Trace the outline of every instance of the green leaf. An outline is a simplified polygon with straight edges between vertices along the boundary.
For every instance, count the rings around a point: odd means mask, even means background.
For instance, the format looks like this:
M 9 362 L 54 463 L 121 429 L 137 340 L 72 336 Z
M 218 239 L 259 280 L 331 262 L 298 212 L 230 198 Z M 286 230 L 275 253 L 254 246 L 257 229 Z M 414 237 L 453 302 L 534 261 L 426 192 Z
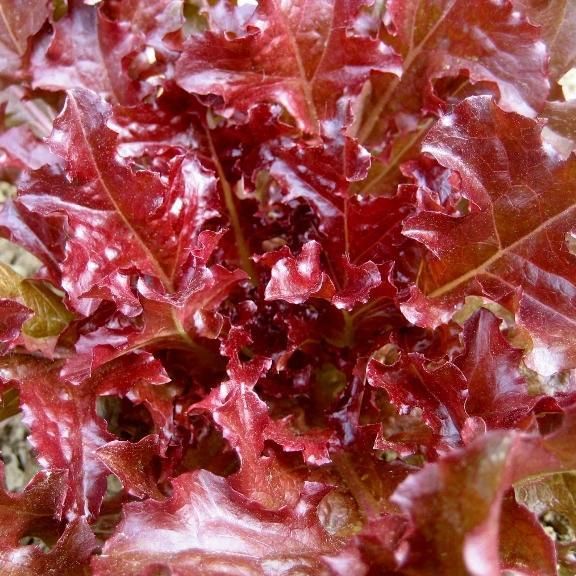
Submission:
M 41 281 L 26 279 L 14 271 L 6 264 L 0 263 L 0 298 L 10 298 L 18 301 L 32 310 L 35 314 L 23 324 L 23 333 L 34 338 L 44 338 L 60 334 L 73 317 L 63 304 L 59 296 L 53 292 Z

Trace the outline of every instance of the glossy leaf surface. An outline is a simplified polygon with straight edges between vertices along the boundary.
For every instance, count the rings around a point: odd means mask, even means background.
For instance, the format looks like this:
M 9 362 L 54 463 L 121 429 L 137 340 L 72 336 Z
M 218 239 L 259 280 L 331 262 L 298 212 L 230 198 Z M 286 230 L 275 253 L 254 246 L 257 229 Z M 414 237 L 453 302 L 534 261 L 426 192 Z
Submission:
M 322 558 L 323 554 L 329 555 L 333 548 L 331 540 L 318 524 L 312 503 L 305 497 L 294 511 L 266 514 L 250 511 L 246 500 L 228 486 L 225 480 L 204 471 L 183 476 L 175 481 L 175 491 L 170 500 L 163 504 L 151 502 L 129 505 L 126 517 L 113 540 L 109 541 L 102 555 L 95 563 L 95 574 L 100 576 L 121 573 L 135 575 L 154 569 L 169 569 L 181 574 L 194 572 L 204 575 L 215 575 L 225 570 L 238 569 L 259 574 L 276 574 L 296 569 L 314 571 L 318 574 L 332 574 L 329 568 Z M 314 488 L 310 485 L 308 498 L 314 498 Z M 157 538 L 159 534 L 163 535 L 162 541 Z
M 311 4 L 304 2 L 281 3 L 274 0 L 267 0 L 261 3 L 238 37 L 226 36 L 227 30 L 215 30 L 189 40 L 177 65 L 176 77 L 180 85 L 188 91 L 199 94 L 216 94 L 222 97 L 229 108 L 245 113 L 251 105 L 263 102 L 281 103 L 292 114 L 300 126 L 311 132 L 319 132 L 322 120 L 332 120 L 343 113 L 337 109 L 359 91 L 372 71 L 399 73 L 399 59 L 389 47 L 373 38 L 359 34 L 353 28 L 361 6 L 362 2 L 322 1 Z
M 7 489 L 0 491 L 0 572 L 12 575 L 115 576 L 289 575 L 340 576 L 569 576 L 575 572 L 574 441 L 576 437 L 576 143 L 573 90 L 576 18 L 573 2 L 564 0 L 149 0 L 0 1 L 0 236 L 0 347 L 1 443 L 7 470 L 36 465 L 40 470 L 26 488 L 7 473 Z M 30 271 L 18 246 L 41 262 Z
M 426 245 L 429 250 L 419 284 L 433 306 L 443 310 L 453 310 L 466 294 L 486 294 L 498 299 L 503 293 L 520 289 L 519 319 L 535 340 L 530 363 L 540 372 L 549 374 L 563 368 L 573 367 L 576 360 L 572 334 L 576 318 L 574 305 L 576 261 L 566 242 L 566 237 L 574 227 L 576 207 L 573 191 L 576 180 L 576 164 L 572 156 L 565 163 L 542 146 L 539 135 L 540 129 L 533 121 L 503 112 L 486 97 L 470 98 L 444 119 L 427 137 L 423 149 L 436 157 L 440 163 L 460 173 L 464 193 L 470 204 L 469 213 L 459 217 L 426 211 L 406 220 L 404 233 Z M 474 151 L 462 144 L 471 138 L 479 144 Z M 411 305 L 406 304 L 404 310 L 412 318 Z

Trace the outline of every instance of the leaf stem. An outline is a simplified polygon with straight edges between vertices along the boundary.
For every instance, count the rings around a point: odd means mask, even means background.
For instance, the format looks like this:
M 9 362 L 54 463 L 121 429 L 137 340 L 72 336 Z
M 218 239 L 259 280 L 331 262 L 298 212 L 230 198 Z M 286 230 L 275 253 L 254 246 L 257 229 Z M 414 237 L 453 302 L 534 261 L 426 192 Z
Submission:
M 434 121 L 434 118 L 429 118 L 418 127 L 412 136 L 390 159 L 383 169 L 375 178 L 368 182 L 366 186 L 360 191 L 360 195 L 367 195 L 374 187 L 377 184 L 399 165 L 405 155 L 432 125 Z
M 377 102 L 365 122 L 360 129 L 357 137 L 359 142 L 363 144 L 368 140 L 390 98 L 400 83 L 400 78 L 396 77 L 389 85 L 387 90 Z
M 380 505 L 376 499 L 367 489 L 361 478 L 359 477 L 354 464 L 351 460 L 349 453 L 345 452 L 333 455 L 332 460 L 338 472 L 354 498 L 362 515 L 366 519 L 371 519 L 379 515 L 380 509 Z
M 358 139 L 360 143 L 365 143 L 372 133 L 382 113 L 400 82 L 430 39 L 435 33 L 456 4 L 456 0 L 452 0 L 440 16 L 418 44 L 417 46 L 413 47 L 413 39 L 411 39 L 408 53 L 404 61 L 402 77 L 397 77 L 389 84 L 388 88 L 377 102 L 366 121 L 362 126 L 358 135 Z M 420 8 L 420 3 L 419 1 L 413 18 L 417 18 L 417 13 Z M 414 20 L 411 30 L 414 31 L 416 24 Z
M 209 128 L 206 128 L 206 133 L 211 153 L 212 159 L 218 175 L 223 192 L 226 206 L 235 238 L 236 244 L 242 267 L 249 276 L 254 285 L 258 285 L 257 276 L 254 267 L 250 258 L 250 252 L 242 230 L 234 199 L 234 195 L 231 186 L 226 177 L 215 148 Z
M 274 0 L 274 4 L 278 14 L 282 16 L 281 20 L 297 64 L 301 82 L 300 83 L 303 91 L 304 97 L 310 118 L 314 126 L 314 131 L 318 132 L 320 127 L 318 114 L 315 106 L 312 92 L 311 83 L 308 79 L 300 51 L 292 31 L 285 18 L 283 10 L 278 6 L 276 1 Z M 322 57 L 318 65 L 320 65 Z

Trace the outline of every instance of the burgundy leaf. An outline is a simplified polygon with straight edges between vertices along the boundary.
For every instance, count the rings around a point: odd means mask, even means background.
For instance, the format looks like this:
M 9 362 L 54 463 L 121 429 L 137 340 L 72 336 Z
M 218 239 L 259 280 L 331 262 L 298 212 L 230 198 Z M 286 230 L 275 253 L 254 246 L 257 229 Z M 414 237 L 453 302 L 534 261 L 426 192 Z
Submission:
M 21 333 L 22 326 L 25 321 L 32 316 L 32 312 L 29 308 L 11 300 L 0 299 L 0 354 L 4 354 L 11 346 Z
M 547 2 L 540 2 L 536 0 L 518 0 L 515 4 L 522 8 L 533 23 L 542 26 L 543 38 L 547 45 L 550 56 L 549 70 L 552 81 L 557 81 L 576 64 L 576 43 L 575 39 L 576 27 L 576 6 L 568 0 L 554 0 Z
M 20 540 L 25 536 L 33 535 L 50 539 L 62 516 L 64 502 L 66 494 L 66 484 L 67 474 L 65 470 L 48 470 L 38 472 L 32 479 L 21 494 L 12 494 L 5 491 L 4 484 L 4 465 L 1 469 L 2 477 L 2 488 L 0 492 L 1 509 L 0 520 L 0 528 L 2 536 L 0 559 L 0 567 L 6 560 L 1 558 L 12 553 L 17 554 Z
M 20 125 L 8 129 L 0 135 L 0 148 L 5 152 L 5 157 L 0 163 L 1 170 L 13 170 L 38 169 L 43 165 L 54 161 L 54 157 L 50 152 L 46 144 L 36 137 L 29 128 L 28 126 Z
M 157 435 L 149 435 L 137 443 L 118 441 L 111 441 L 97 450 L 97 457 L 120 479 L 126 491 L 135 496 L 141 498 L 149 497 L 162 501 L 163 496 L 158 487 L 155 478 L 158 470 L 155 471 L 154 466 L 158 466 L 160 451 L 159 439 Z
M 63 576 L 90 576 L 89 561 L 96 547 L 96 540 L 88 524 L 84 518 L 78 518 L 69 523 L 61 537 L 52 550 L 44 554 L 38 547 L 34 546 L 21 547 L 10 553 L 0 556 L 0 566 L 5 574 L 12 576 L 28 576 L 32 574 L 47 574 L 51 571 Z
M 74 88 L 84 88 L 117 98 L 121 101 L 132 99 L 135 89 L 134 82 L 122 74 L 121 63 L 108 58 L 100 43 L 97 21 L 98 15 L 96 7 L 86 5 L 80 0 L 68 1 L 68 10 L 66 15 L 53 24 L 52 32 L 45 32 L 38 40 L 33 49 L 31 60 L 32 87 L 50 90 L 66 90 Z
M 129 279 L 122 271 L 135 269 L 158 278 L 164 290 L 171 293 L 177 290 L 189 291 L 203 281 L 203 270 L 196 271 L 193 251 L 196 246 L 198 208 L 214 183 L 213 177 L 194 158 L 183 160 L 177 165 L 171 186 L 166 186 L 157 174 L 142 170 L 137 171 L 116 158 L 117 134 L 105 126 L 110 114 L 110 107 L 94 94 L 83 90 L 69 92 L 65 109 L 57 119 L 50 141 L 52 150 L 66 161 L 65 173 L 60 167 L 39 169 L 27 184 L 20 200 L 28 209 L 43 215 L 59 212 L 67 216 L 69 231 L 65 259 L 62 263 L 62 283 L 76 306 L 80 306 L 78 299 L 90 291 L 95 295 L 109 298 L 124 306 L 126 312 L 133 314 L 140 307 L 129 285 Z M 152 222 L 148 218 L 149 214 L 156 214 Z
M 231 487 L 265 510 L 278 510 L 295 506 L 301 494 L 303 483 L 301 475 L 283 466 L 281 461 L 272 453 L 268 455 L 264 454 L 267 428 L 271 425 L 267 407 L 252 390 L 241 384 L 225 383 L 200 403 L 192 407 L 193 412 L 203 409 L 208 410 L 214 420 L 222 429 L 223 434 L 232 447 L 236 449 L 240 459 L 240 470 L 228 479 Z
M 576 13 L 570 0 L 185 0 L 0 0 L 0 179 L 0 236 L 9 240 L 0 262 L 0 385 L 2 448 L 7 470 L 25 459 L 41 470 L 19 494 L 0 490 L 0 572 L 14 575 L 177 576 L 233 574 L 347 576 L 500 576 L 504 571 L 533 576 L 575 572 L 576 508 L 572 499 L 576 428 L 576 159 L 571 80 L 575 61 Z M 42 266 L 26 272 L 18 245 L 39 259 Z
M 113 0 L 102 5 L 98 11 L 98 38 L 104 59 L 108 62 L 120 63 L 123 74 L 126 78 L 151 79 L 165 71 L 159 60 L 174 59 L 162 40 L 168 33 L 179 31 L 184 23 L 182 0 L 155 0 L 151 1 L 135 0 Z M 152 91 L 154 82 L 150 81 L 146 87 L 142 82 L 138 87 L 138 93 L 133 96 L 126 95 L 122 102 L 126 104 L 135 104 L 136 97 L 142 99 Z
M 408 355 L 402 354 L 396 362 L 388 366 L 375 359 L 369 361 L 367 371 L 367 379 L 372 386 L 385 389 L 393 402 L 402 413 L 421 411 L 423 421 L 430 426 L 435 433 L 444 438 L 450 444 L 458 444 L 459 434 L 467 416 L 463 406 L 463 402 L 466 380 L 461 371 L 454 365 L 448 362 L 439 366 L 427 365 L 426 359 L 418 354 L 412 353 Z
M 138 349 L 151 349 L 166 347 L 186 348 L 193 352 L 197 362 L 203 368 L 207 368 L 213 360 L 205 348 L 195 343 L 193 338 L 198 337 L 213 339 L 220 335 L 224 319 L 216 310 L 238 282 L 244 280 L 246 276 L 241 270 L 231 272 L 217 264 L 211 269 L 203 269 L 204 282 L 195 287 L 196 291 L 189 295 L 183 302 L 155 301 L 140 298 L 137 305 L 142 306 L 142 313 L 134 319 L 112 319 L 108 325 L 90 328 L 79 337 L 76 346 L 77 354 L 66 362 L 65 374 L 76 382 L 90 375 L 92 370 L 107 362 Z M 152 291 L 150 296 L 157 296 Z
M 520 363 L 524 354 L 522 350 L 514 349 L 501 333 L 498 319 L 485 309 L 481 309 L 465 323 L 464 331 L 465 353 L 455 361 L 467 380 L 468 394 L 465 405 L 467 413 L 472 416 L 481 416 L 490 428 L 513 427 L 534 408 L 541 396 L 528 393 L 528 383 L 520 371 Z
M 335 441 L 334 435 L 333 431 L 320 429 L 312 430 L 307 434 L 302 434 L 288 417 L 286 420 L 273 420 L 269 421 L 265 428 L 264 433 L 265 438 L 273 441 L 280 446 L 287 452 L 301 452 L 305 461 L 310 464 L 320 465 L 329 463 L 330 459 L 328 452 L 330 444 Z
M 362 195 L 392 195 L 399 181 L 403 161 L 416 159 L 421 149 L 421 142 L 434 121 L 426 116 L 474 94 L 488 94 L 496 96 L 504 109 L 534 117 L 543 107 L 549 86 L 546 74 L 547 53 L 539 32 L 508 0 L 498 3 L 487 0 L 437 0 L 424 4 L 415 0 L 393 0 L 388 3 L 385 38 L 403 57 L 403 73 L 401 78 L 384 77 L 373 82 L 373 89 L 363 104 L 363 117 L 356 134 L 361 144 L 369 144 L 379 159 L 373 163 L 369 176 L 359 189 Z
M 500 554 L 502 561 L 502 567 L 507 570 L 518 570 L 530 576 L 554 576 L 557 572 L 557 560 L 553 540 L 546 533 L 534 514 L 516 502 L 512 495 L 508 495 L 504 500 L 501 512 L 500 525 Z
M 293 115 L 300 127 L 311 132 L 321 132 L 321 122 L 328 120 L 323 127 L 324 132 L 335 131 L 329 121 L 340 114 L 352 97 L 358 94 L 372 71 L 399 73 L 399 61 L 394 52 L 381 42 L 369 36 L 358 34 L 354 28 L 363 2 L 359 1 L 324 0 L 311 4 L 299 1 L 283 4 L 273 0 L 264 0 L 258 7 L 240 35 L 227 35 L 228 30 L 214 29 L 189 39 L 176 66 L 176 79 L 185 90 L 198 94 L 214 94 L 222 97 L 227 108 L 246 113 L 253 104 L 271 102 L 282 104 Z
M 504 500 L 505 494 L 512 485 L 535 475 L 569 470 L 574 464 L 573 452 L 568 446 L 572 441 L 576 421 L 574 411 L 570 410 L 560 428 L 548 436 L 524 435 L 513 432 L 491 432 L 479 437 L 463 450 L 457 450 L 443 457 L 436 463 L 427 465 L 419 472 L 408 477 L 399 487 L 392 498 L 410 517 L 413 525 L 408 537 L 409 551 L 403 564 L 407 573 L 435 574 L 442 570 L 457 574 L 499 575 L 503 567 L 522 568 L 527 574 L 554 573 L 555 562 L 553 549 L 526 510 Z M 514 543 L 516 534 L 499 535 L 500 528 L 507 529 L 511 514 L 517 517 L 519 530 L 525 539 L 521 546 Z M 503 553 L 499 557 L 499 545 Z
M 22 205 L 9 198 L 2 203 L 0 211 L 0 229 L 3 235 L 35 255 L 44 265 L 46 275 L 55 285 L 59 284 L 60 277 L 59 260 L 64 259 L 64 236 L 63 232 L 64 220 L 63 216 L 42 217 L 29 211 Z
M 388 6 L 389 23 L 387 39 L 404 59 L 402 79 L 389 80 L 377 91 L 365 113 L 365 119 L 358 136 L 361 142 L 368 140 L 380 120 L 402 112 L 418 112 L 423 104 L 425 94 L 432 90 L 437 79 L 466 75 L 473 83 L 489 81 L 496 84 L 502 106 L 508 110 L 532 116 L 543 106 L 548 90 L 546 75 L 546 45 L 541 41 L 538 29 L 529 23 L 523 15 L 514 9 L 512 2 L 490 2 L 486 0 L 436 0 L 431 4 L 422 4 L 415 0 L 392 0 Z M 453 92 L 457 95 L 462 86 L 455 84 Z M 417 128 L 422 132 L 429 124 Z
M 372 290 L 381 285 L 381 276 L 377 266 L 372 262 L 366 262 L 359 266 L 351 263 L 347 256 L 342 256 L 341 263 L 342 276 L 340 280 L 340 287 L 336 289 L 331 279 L 322 269 L 320 260 L 321 246 L 315 241 L 310 241 L 303 246 L 300 254 L 295 259 L 285 247 L 276 252 L 268 253 L 259 259 L 271 267 L 271 278 L 266 287 L 265 296 L 266 300 L 282 300 L 295 304 L 302 303 L 312 297 L 325 299 L 331 302 L 338 308 L 350 310 L 357 304 L 366 302 Z
M 271 360 L 263 356 L 254 356 L 246 361 L 242 361 L 240 357 L 243 350 L 248 348 L 253 341 L 248 333 L 241 328 L 233 327 L 229 331 L 227 339 L 221 346 L 221 350 L 229 359 L 227 370 L 228 375 L 234 382 L 252 389 L 271 366 Z
M 433 305 L 446 313 L 454 310 L 466 294 L 485 295 L 497 300 L 504 292 L 522 289 L 517 319 L 530 331 L 534 345 L 529 357 L 530 365 L 545 375 L 576 365 L 576 352 L 572 335 L 576 320 L 574 305 L 576 262 L 567 245 L 566 236 L 574 226 L 576 206 L 571 192 L 576 174 L 576 163 L 572 157 L 565 163 L 541 146 L 539 125 L 531 120 L 501 111 L 488 97 L 469 98 L 443 120 L 427 137 L 424 150 L 436 157 L 440 163 L 460 173 L 463 193 L 471 202 L 469 213 L 458 218 L 426 210 L 406 221 L 404 234 L 425 244 L 429 251 L 423 263 L 419 286 Z M 409 320 L 418 321 L 419 307 L 409 303 L 401 307 Z M 473 137 L 479 144 L 473 149 L 463 143 Z M 438 321 L 423 320 L 428 325 L 437 325 Z
M 352 194 L 347 180 L 338 163 L 340 157 L 337 151 L 308 147 L 294 147 L 287 150 L 274 148 L 275 158 L 270 168 L 271 175 L 278 181 L 286 192 L 285 201 L 303 200 L 309 204 L 319 219 L 319 229 L 324 234 L 323 245 L 330 256 L 333 267 L 340 267 L 342 253 L 348 253 L 352 263 L 357 264 L 373 259 L 379 264 L 396 256 L 400 245 L 404 240 L 400 234 L 400 223 L 412 212 L 413 188 L 401 187 L 396 196 L 389 198 L 361 198 Z
M 349 310 L 353 309 L 357 303 L 367 303 L 371 292 L 381 284 L 381 276 L 378 267 L 372 262 L 366 262 L 359 266 L 352 264 L 345 255 L 342 260 L 342 268 L 344 272 L 344 276 L 341 287 L 334 295 L 331 299 L 332 303 L 338 308 Z
M 44 0 L 3 0 L 0 4 L 0 75 L 18 74 L 22 59 L 28 49 L 28 41 L 43 25 L 49 14 L 48 2 Z
M 31 442 L 37 451 L 40 463 L 45 465 L 69 468 L 69 488 L 66 501 L 66 511 L 76 515 L 96 514 L 106 489 L 106 481 L 107 469 L 96 459 L 95 450 L 113 438 L 107 433 L 105 422 L 96 415 L 93 395 L 58 380 L 58 367 L 38 366 L 35 371 L 37 375 L 23 379 L 20 385 L 20 397 L 24 407 L 25 421 L 31 432 Z M 60 401 L 51 407 L 55 395 Z
M 336 544 L 319 524 L 315 512 L 314 502 L 318 497 L 319 485 L 308 484 L 299 503 L 289 511 L 271 512 L 250 511 L 247 499 L 232 489 L 224 479 L 205 471 L 182 475 L 174 481 L 174 494 L 164 503 L 149 501 L 125 506 L 126 514 L 115 534 L 105 545 L 102 555 L 93 560 L 94 576 L 106 576 L 120 573 L 135 576 L 154 570 L 169 570 L 175 573 L 194 573 L 200 575 L 215 575 L 223 571 L 240 570 L 267 575 L 284 573 L 288 570 L 310 571 L 321 576 L 329 576 L 333 574 L 323 556 L 332 554 Z
M 68 485 L 65 507 L 67 514 L 72 517 L 79 515 L 92 516 L 97 515 L 106 487 L 107 468 L 98 457 L 96 451 L 115 438 L 107 431 L 106 421 L 96 414 L 96 399 L 99 395 L 110 394 L 125 396 L 139 384 L 155 385 L 165 383 L 167 379 L 159 363 L 144 354 L 110 364 L 79 384 L 71 384 L 59 375 L 61 364 L 29 359 L 25 362 L 18 363 L 16 358 L 8 358 L 2 361 L 1 374 L 3 379 L 15 381 L 19 387 L 25 422 L 31 432 L 31 442 L 37 451 L 40 464 L 69 470 Z
M 149 413 L 156 431 L 163 440 L 171 432 L 173 415 L 172 392 L 161 384 L 167 384 L 170 380 L 160 362 L 146 352 L 137 352 L 130 354 L 124 354 L 94 370 L 90 378 L 83 383 L 87 388 L 92 388 L 93 393 L 102 396 L 112 396 L 125 397 L 136 405 L 144 405 Z
M 300 254 L 295 259 L 287 249 L 282 249 L 277 253 L 268 254 L 263 258 L 267 264 L 272 265 L 270 281 L 266 287 L 265 296 L 267 300 L 281 299 L 294 304 L 298 304 L 307 300 L 312 296 L 329 299 L 334 295 L 334 287 L 328 275 L 321 270 L 320 257 L 321 247 L 317 242 L 311 241 L 304 245 Z
M 413 529 L 409 539 L 409 551 L 403 567 L 407 574 L 467 574 L 496 576 L 500 574 L 498 551 L 498 521 L 503 492 L 507 487 L 506 468 L 511 442 L 503 433 L 493 433 L 470 447 L 463 453 L 454 452 L 435 464 L 429 464 L 421 471 L 409 477 L 397 490 L 393 498 L 410 517 L 413 523 Z

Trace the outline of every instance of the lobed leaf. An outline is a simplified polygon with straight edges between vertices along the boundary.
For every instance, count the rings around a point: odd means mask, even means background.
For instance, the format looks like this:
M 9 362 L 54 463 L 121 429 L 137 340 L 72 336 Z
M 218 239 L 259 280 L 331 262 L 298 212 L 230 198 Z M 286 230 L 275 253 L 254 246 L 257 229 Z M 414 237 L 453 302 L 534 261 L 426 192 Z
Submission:
M 357 95 L 372 71 L 395 74 L 399 73 L 399 59 L 383 42 L 369 36 L 358 34 L 353 25 L 364 2 L 358 1 L 325 0 L 312 4 L 301 2 L 280 3 L 275 0 L 266 0 L 260 3 L 241 34 L 229 37 L 226 29 L 213 29 L 201 35 L 193 35 L 184 46 L 184 51 L 176 66 L 176 80 L 187 91 L 198 94 L 214 94 L 222 97 L 227 108 L 244 114 L 257 103 L 278 103 L 285 107 L 301 128 L 314 133 L 335 131 L 329 123 L 336 118 L 336 130 L 342 123 L 342 111 L 353 96 Z
M 3 0 L 0 4 L 0 75 L 18 75 L 22 59 L 28 50 L 28 41 L 43 25 L 49 14 L 48 3 L 43 0 Z
M 2 379 L 18 384 L 25 422 L 31 433 L 30 441 L 37 452 L 40 463 L 45 466 L 69 470 L 67 491 L 63 509 L 69 517 L 86 516 L 96 516 L 106 489 L 106 477 L 110 473 L 97 454 L 97 450 L 114 439 L 107 429 L 106 421 L 96 413 L 96 400 L 98 396 L 113 394 L 124 396 L 145 383 L 154 385 L 166 383 L 167 379 L 159 363 L 144 354 L 109 364 L 91 377 L 77 384 L 72 384 L 60 375 L 61 363 L 29 358 L 24 361 L 14 357 L 2 358 L 0 372 Z
M 128 505 L 125 516 L 116 533 L 106 544 L 100 557 L 93 559 L 94 576 L 105 576 L 120 573 L 136 576 L 151 570 L 167 570 L 183 574 L 193 572 L 200 575 L 215 575 L 230 570 L 267 575 L 288 573 L 295 570 L 304 570 L 327 576 L 334 574 L 323 559 L 334 551 L 334 541 L 321 528 L 314 513 L 314 502 L 319 490 L 318 485 L 307 484 L 299 504 L 290 511 L 272 512 L 251 511 L 247 500 L 229 486 L 226 480 L 205 471 L 181 475 L 174 483 L 174 494 L 164 503 L 146 502 Z
M 576 359 L 572 335 L 576 318 L 574 304 L 576 262 L 567 245 L 566 237 L 574 227 L 576 208 L 573 191 L 576 174 L 576 164 L 572 157 L 565 162 L 541 145 L 539 126 L 534 121 L 502 111 L 487 97 L 468 98 L 429 133 L 423 149 L 442 164 L 460 174 L 463 194 L 471 204 L 468 213 L 458 217 L 426 211 L 405 220 L 404 234 L 423 243 L 429 251 L 424 260 L 418 284 L 430 305 L 431 316 L 423 321 L 431 325 L 445 321 L 467 294 L 485 295 L 496 300 L 505 293 L 520 290 L 520 300 L 517 315 L 519 322 L 527 328 L 533 340 L 533 348 L 529 357 L 530 365 L 544 375 L 575 366 Z M 409 319 L 417 322 L 419 304 L 413 292 L 413 298 L 401 306 Z M 478 143 L 473 152 L 466 143 L 471 139 Z

